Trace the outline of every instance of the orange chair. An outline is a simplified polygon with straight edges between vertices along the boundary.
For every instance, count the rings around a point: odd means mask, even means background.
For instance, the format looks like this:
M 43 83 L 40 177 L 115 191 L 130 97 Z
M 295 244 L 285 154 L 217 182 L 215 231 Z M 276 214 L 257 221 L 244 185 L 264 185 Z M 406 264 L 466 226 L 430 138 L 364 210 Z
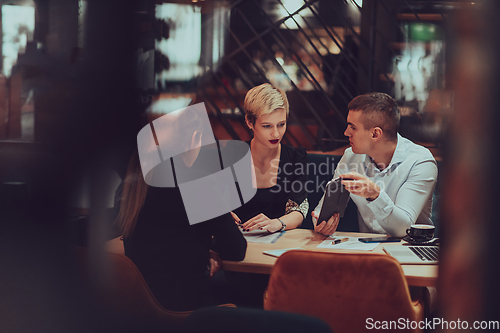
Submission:
M 87 251 L 83 248 L 79 248 L 77 254 L 79 258 L 81 274 L 93 300 L 125 327 L 144 330 L 160 330 L 169 331 L 178 328 L 191 313 L 191 311 L 181 312 L 170 311 L 162 307 L 150 290 L 139 270 L 131 260 L 123 254 L 111 253 L 105 253 L 108 257 L 108 264 L 105 270 L 97 270 L 92 268 Z M 232 303 L 221 306 L 235 307 Z
M 348 332 L 365 332 L 369 328 L 374 328 L 386 323 L 396 330 L 409 321 L 420 321 L 424 319 L 423 303 L 419 300 L 415 301 L 411 299 L 407 283 L 399 263 L 392 257 L 381 254 L 326 253 L 307 251 L 290 251 L 280 257 L 273 268 L 264 300 L 264 309 L 310 315 L 321 319 L 328 323 L 335 333 Z M 410 331 L 420 332 L 419 328 Z

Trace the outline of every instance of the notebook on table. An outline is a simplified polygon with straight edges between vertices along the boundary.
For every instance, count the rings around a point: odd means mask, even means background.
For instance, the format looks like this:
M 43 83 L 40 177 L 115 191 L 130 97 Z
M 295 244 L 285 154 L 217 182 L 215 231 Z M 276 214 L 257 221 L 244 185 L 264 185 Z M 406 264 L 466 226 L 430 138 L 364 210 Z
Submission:
M 384 246 L 384 251 L 395 258 L 402 264 L 437 264 L 439 259 L 439 246 Z

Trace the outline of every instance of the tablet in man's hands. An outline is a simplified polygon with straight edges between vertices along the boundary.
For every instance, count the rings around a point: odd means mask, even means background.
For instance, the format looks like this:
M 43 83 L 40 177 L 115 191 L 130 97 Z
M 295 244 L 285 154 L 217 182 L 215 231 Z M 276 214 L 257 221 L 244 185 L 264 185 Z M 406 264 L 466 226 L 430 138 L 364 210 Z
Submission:
M 324 221 L 328 221 L 335 213 L 339 213 L 339 217 L 343 217 L 346 207 L 350 197 L 350 193 L 344 187 L 341 182 L 342 179 L 347 180 L 354 180 L 349 178 L 343 178 L 337 177 L 328 183 L 325 190 L 325 194 L 322 207 L 317 221 L 318 225 Z

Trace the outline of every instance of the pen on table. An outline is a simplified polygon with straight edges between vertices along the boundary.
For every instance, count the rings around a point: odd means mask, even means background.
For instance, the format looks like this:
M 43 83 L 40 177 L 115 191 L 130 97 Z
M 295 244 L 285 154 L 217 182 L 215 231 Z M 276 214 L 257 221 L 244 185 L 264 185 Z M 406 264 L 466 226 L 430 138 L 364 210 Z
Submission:
M 332 242 L 333 245 L 341 243 L 349 240 L 349 238 L 343 238 L 341 239 L 337 239 Z
M 280 234 L 270 243 L 275 243 L 286 231 L 281 231 Z

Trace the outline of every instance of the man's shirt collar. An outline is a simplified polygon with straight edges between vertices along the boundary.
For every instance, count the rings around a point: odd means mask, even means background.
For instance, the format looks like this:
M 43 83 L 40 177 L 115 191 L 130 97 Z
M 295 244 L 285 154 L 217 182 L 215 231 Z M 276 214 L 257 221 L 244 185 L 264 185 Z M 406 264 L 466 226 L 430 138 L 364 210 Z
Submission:
M 382 173 L 388 172 L 388 170 L 394 169 L 401 163 L 405 160 L 406 156 L 404 144 L 404 139 L 398 132 L 397 137 L 397 144 L 390 163 L 384 170 L 380 171 L 371 157 L 366 153 L 365 158 L 364 164 L 366 169 L 370 169 L 373 171 L 378 171 Z

